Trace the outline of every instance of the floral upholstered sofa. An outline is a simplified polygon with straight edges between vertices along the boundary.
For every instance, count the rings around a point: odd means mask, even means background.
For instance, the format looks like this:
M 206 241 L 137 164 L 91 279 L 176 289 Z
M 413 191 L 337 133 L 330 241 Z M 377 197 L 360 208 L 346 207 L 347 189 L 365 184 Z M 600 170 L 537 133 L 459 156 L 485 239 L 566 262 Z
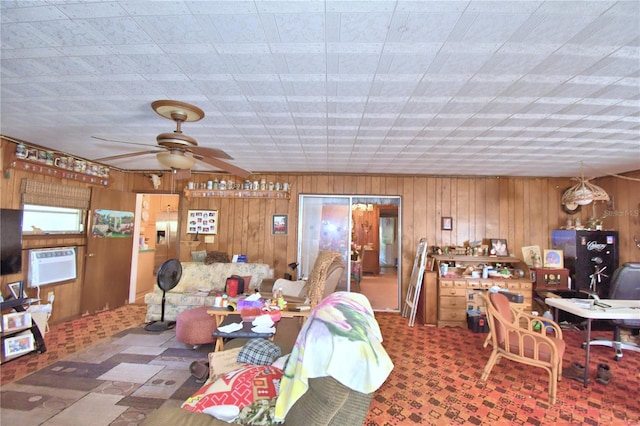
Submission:
M 245 277 L 245 293 L 250 293 L 259 288 L 263 280 L 273 278 L 273 271 L 268 264 L 254 263 L 217 263 L 207 264 L 199 262 L 181 262 L 182 268 L 182 275 L 178 284 L 164 295 L 166 299 L 164 321 L 175 321 L 179 313 L 188 309 L 204 306 L 214 306 L 215 294 L 224 292 L 227 278 L 236 275 Z M 145 295 L 144 301 L 147 305 L 146 322 L 161 321 L 163 291 L 156 285 L 154 291 Z

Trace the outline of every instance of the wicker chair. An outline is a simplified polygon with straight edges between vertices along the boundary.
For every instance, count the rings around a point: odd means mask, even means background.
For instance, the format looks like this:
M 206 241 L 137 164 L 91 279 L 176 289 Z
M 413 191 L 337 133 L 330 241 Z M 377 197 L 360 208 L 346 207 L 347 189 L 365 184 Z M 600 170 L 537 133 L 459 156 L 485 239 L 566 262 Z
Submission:
M 528 314 L 512 307 L 507 297 L 500 293 L 491 293 L 481 296 L 485 301 L 490 329 L 491 342 L 493 349 L 481 377 L 485 382 L 494 366 L 502 357 L 518 362 L 545 369 L 549 376 L 549 400 L 551 404 L 556 404 L 557 382 L 561 380 L 562 370 L 562 360 L 566 346 L 562 336 L 562 331 L 559 325 L 553 321 Z

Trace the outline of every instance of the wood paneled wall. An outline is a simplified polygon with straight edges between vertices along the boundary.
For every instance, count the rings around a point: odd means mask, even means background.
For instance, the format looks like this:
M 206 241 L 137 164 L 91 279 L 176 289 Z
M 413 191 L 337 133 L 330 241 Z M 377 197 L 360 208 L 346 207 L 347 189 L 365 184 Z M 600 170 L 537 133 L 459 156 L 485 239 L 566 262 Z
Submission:
M 402 197 L 402 210 L 400 218 L 402 245 L 402 284 L 406 290 L 418 240 L 426 236 L 429 245 L 460 245 L 467 241 L 500 238 L 507 239 L 509 251 L 520 257 L 522 246 L 538 245 L 542 248 L 550 246 L 550 231 L 565 225 L 567 217 L 560 207 L 560 193 L 574 182 L 566 178 L 469 177 L 309 174 L 261 174 L 267 181 L 290 182 L 292 199 L 180 198 L 180 240 L 193 240 L 193 235 L 186 235 L 186 210 L 191 209 L 216 209 L 219 214 L 219 229 L 213 243 L 205 244 L 202 237 L 198 249 L 225 251 L 229 254 L 246 253 L 250 261 L 272 264 L 276 277 L 282 277 L 287 270 L 287 264 L 296 260 L 298 219 L 298 194 L 311 194 L 398 195 Z M 640 239 L 640 182 L 616 177 L 607 177 L 596 180 L 612 197 L 612 205 L 596 204 L 596 216 L 607 214 L 603 228 L 620 230 L 620 263 L 640 260 L 640 251 L 632 240 L 634 235 Z M 173 181 L 168 173 L 163 174 L 161 188 L 154 190 L 150 179 L 141 173 L 122 173 L 113 171 L 110 188 L 138 193 L 181 193 L 188 180 Z M 24 177 L 73 185 L 82 184 L 12 169 L 5 170 L 3 161 L 3 171 L 1 208 L 20 208 L 20 180 Z M 69 285 L 43 286 L 44 298 L 51 287 L 57 292 L 52 324 L 78 314 L 80 282 Z M 273 235 L 271 229 L 274 214 L 288 214 L 289 226 L 287 235 Z M 44 237 L 28 242 L 29 248 L 47 246 L 58 243 L 56 238 Z M 190 179 L 200 183 L 216 177 L 228 179 L 229 175 L 213 174 L 194 174 Z M 440 229 L 441 216 L 453 217 L 453 229 L 447 232 Z M 587 206 L 579 214 L 584 224 L 593 214 L 593 206 Z M 15 276 L 3 276 L 1 280 L 3 295 L 6 291 L 6 283 L 21 279 Z M 640 170 L 626 175 L 640 179 Z M 183 252 L 180 260 L 188 260 L 191 254 Z M 84 246 L 84 236 L 75 245 Z
M 204 198 L 181 199 L 181 240 L 194 239 L 185 233 L 187 209 L 218 209 L 219 219 L 218 233 L 213 244 L 200 243 L 198 249 L 226 251 L 229 255 L 236 253 L 246 253 L 250 261 L 269 263 L 274 269 L 276 277 L 283 277 L 287 264 L 296 260 L 298 217 L 298 194 L 310 194 L 398 195 L 402 197 L 401 227 L 402 247 L 402 289 L 406 289 L 418 240 L 426 236 L 429 245 L 462 245 L 466 242 L 494 238 L 506 238 L 509 250 L 517 257 L 521 257 L 521 246 L 538 245 L 543 249 L 551 247 L 550 231 L 564 226 L 568 215 L 562 211 L 560 203 L 561 193 L 573 183 L 567 178 L 466 177 L 429 177 L 317 174 L 276 174 L 263 176 L 269 181 L 290 182 L 292 199 Z M 640 238 L 640 226 L 637 213 L 640 208 L 640 182 L 611 177 L 596 180 L 611 194 L 617 209 L 631 212 L 627 217 L 609 216 L 604 219 L 604 229 L 619 229 L 621 247 L 620 262 L 640 259 L 640 252 L 633 242 L 633 232 Z M 272 235 L 271 223 L 273 214 L 288 214 L 289 226 L 288 235 Z M 600 203 L 583 208 L 578 215 L 584 224 L 591 215 L 602 216 L 611 206 Z M 213 178 L 230 179 L 227 175 L 196 174 L 190 179 L 196 182 L 203 182 Z M 442 216 L 453 217 L 453 230 L 440 230 Z M 132 188 L 142 187 L 148 179 L 141 176 L 132 176 Z M 186 185 L 186 181 L 180 181 L 173 186 L 179 191 Z M 168 191 L 171 182 L 167 179 L 160 190 Z M 181 260 L 189 260 L 189 253 L 181 253 Z M 638 177 L 640 171 L 630 175 Z

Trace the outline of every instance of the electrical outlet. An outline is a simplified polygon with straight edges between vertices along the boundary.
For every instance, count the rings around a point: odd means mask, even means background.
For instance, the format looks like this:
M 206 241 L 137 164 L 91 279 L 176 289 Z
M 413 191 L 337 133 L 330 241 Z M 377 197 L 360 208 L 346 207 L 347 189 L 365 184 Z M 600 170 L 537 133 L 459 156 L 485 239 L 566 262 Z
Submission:
M 55 299 L 55 295 L 53 291 L 49 291 L 48 294 L 47 299 L 49 303 L 53 303 L 54 299 Z

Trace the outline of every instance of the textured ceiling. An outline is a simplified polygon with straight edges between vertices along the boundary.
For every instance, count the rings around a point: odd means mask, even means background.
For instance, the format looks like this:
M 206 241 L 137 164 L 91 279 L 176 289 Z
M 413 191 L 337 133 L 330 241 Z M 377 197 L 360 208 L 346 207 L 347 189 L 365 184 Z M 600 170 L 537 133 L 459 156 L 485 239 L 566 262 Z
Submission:
M 269 1 L 1 1 L 1 134 L 91 159 L 144 150 L 144 147 L 96 140 L 91 135 L 154 145 L 156 134 L 174 131 L 174 124 L 154 113 L 149 104 L 156 99 L 173 99 L 195 104 L 206 112 L 205 118 L 181 127 L 202 146 L 222 149 L 234 157 L 233 164 L 255 172 L 330 172 L 459 175 L 577 176 L 582 166 L 587 177 L 640 169 L 640 9 L 638 1 L 299 1 L 291 2 Z M 152 170 L 161 168 L 153 154 L 109 162 L 119 168 Z M 195 170 L 212 170 L 211 166 L 199 162 Z

